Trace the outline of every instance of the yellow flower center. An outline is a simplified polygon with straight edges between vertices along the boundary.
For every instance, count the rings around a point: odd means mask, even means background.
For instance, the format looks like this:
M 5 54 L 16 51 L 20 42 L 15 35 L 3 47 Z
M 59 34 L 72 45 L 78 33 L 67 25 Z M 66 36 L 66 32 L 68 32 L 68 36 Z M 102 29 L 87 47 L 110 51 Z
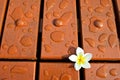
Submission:
M 77 64 L 84 64 L 86 59 L 85 58 L 83 55 L 78 55 L 77 58 Z

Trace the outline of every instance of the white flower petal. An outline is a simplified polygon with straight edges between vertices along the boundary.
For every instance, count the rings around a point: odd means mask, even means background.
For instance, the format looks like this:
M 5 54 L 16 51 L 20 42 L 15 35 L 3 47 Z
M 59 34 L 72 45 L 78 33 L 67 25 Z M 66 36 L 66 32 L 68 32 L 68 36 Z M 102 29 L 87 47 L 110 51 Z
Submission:
M 75 70 L 79 71 L 81 69 L 81 65 L 78 65 L 76 62 L 74 66 L 75 68 Z
M 82 68 L 91 68 L 90 63 L 88 62 L 86 62 L 80 66 L 84 67 Z
M 90 61 L 92 57 L 92 54 L 90 53 L 86 53 L 84 56 L 86 60 L 86 61 Z
M 71 55 L 70 57 L 69 55 L 69 60 L 73 61 L 71 62 L 76 62 L 77 58 L 77 56 L 75 55 Z
M 82 48 L 78 47 L 77 46 L 76 53 L 77 55 L 81 54 L 84 55 L 84 50 Z

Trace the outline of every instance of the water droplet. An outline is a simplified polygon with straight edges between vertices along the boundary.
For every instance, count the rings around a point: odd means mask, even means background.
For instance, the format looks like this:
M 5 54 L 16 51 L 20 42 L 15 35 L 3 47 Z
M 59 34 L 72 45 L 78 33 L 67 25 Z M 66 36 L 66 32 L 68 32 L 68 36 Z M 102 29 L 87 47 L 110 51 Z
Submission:
M 60 31 L 55 31 L 50 34 L 51 39 L 55 42 L 60 42 L 64 40 L 64 33 Z
M 63 26 L 63 20 L 61 19 L 55 19 L 54 21 L 54 25 L 58 27 Z
M 97 17 L 92 17 L 90 20 L 89 30 L 92 32 L 98 32 L 101 28 L 102 26 L 103 28 L 103 24 L 101 20 L 97 19 L 95 18 Z
M 106 69 L 107 69 L 105 65 L 104 65 L 100 67 L 99 67 L 96 72 L 96 75 L 101 78 L 106 78 L 107 76 L 107 74 Z
M 63 22 L 63 25 L 67 24 L 71 19 L 72 17 L 72 12 L 67 12 L 63 14 L 60 18 Z
M 23 3 L 24 6 L 27 6 L 28 4 L 27 0 L 26 2 L 25 0 Z
M 3 65 L 2 68 L 3 70 L 7 70 L 8 68 L 8 66 L 7 65 Z
M 69 41 L 68 43 L 65 44 L 65 47 L 69 47 L 70 45 Z
M 105 51 L 105 46 L 101 45 L 98 45 L 98 50 L 104 53 Z
M 95 7 L 95 12 L 102 13 L 104 9 L 103 7 L 97 7 L 96 9 Z
M 87 4 L 88 4 L 88 0 L 84 0 L 84 3 Z
M 91 47 L 95 47 L 95 41 L 93 39 L 89 38 L 85 38 L 85 40 Z
M 77 43 L 74 39 L 71 43 L 76 46 L 77 46 Z
M 25 16 L 29 18 L 32 18 L 33 16 L 32 12 L 29 11 L 25 13 Z
M 27 22 L 23 19 L 18 19 L 16 22 L 16 26 L 26 26 L 27 24 Z
M 27 47 L 31 46 L 33 42 L 32 43 L 32 38 L 27 36 L 23 36 L 20 41 L 20 42 L 23 46 Z
M 2 47 L 3 49 L 7 49 L 8 47 L 8 45 L 7 44 L 3 44 Z
M 29 27 L 28 32 L 32 32 L 33 31 L 31 27 L 30 29 Z
M 51 19 L 52 15 L 49 11 L 47 14 L 46 12 L 46 17 L 47 19 Z
M 108 28 L 111 30 L 109 31 L 116 32 L 116 29 L 114 23 L 111 19 L 109 19 L 107 20 Z
M 31 9 L 36 10 L 37 8 L 38 7 L 34 4 L 32 4 Z
M 112 76 L 116 76 L 118 74 L 116 69 L 114 68 L 109 71 L 109 72 Z
M 112 13 L 110 12 L 108 12 L 107 11 L 106 16 L 111 17 L 112 17 Z
M 13 45 L 9 47 L 8 50 L 8 54 L 16 54 L 18 51 L 17 47 L 14 45 Z
M 48 24 L 43 28 L 47 31 L 50 31 L 52 29 L 52 25 Z
M 95 20 L 94 23 L 95 26 L 99 28 L 102 28 L 103 26 L 103 22 L 100 20 Z
M 55 17 L 59 17 L 60 16 L 59 12 L 55 11 L 53 13 L 54 18 Z
M 48 10 L 54 6 L 56 2 L 56 0 L 47 0 L 46 4 L 47 10 Z
M 46 70 L 44 70 L 44 74 L 45 76 L 49 76 L 49 72 Z
M 72 80 L 71 75 L 67 74 L 63 74 L 60 78 L 60 80 Z
M 12 17 L 15 21 L 19 19 L 23 18 L 24 14 L 22 8 L 20 7 L 16 7 L 12 13 L 11 15 Z
M 93 8 L 92 7 L 88 7 L 88 11 L 91 12 L 93 12 Z
M 53 75 L 51 79 L 52 80 L 59 80 L 59 78 L 57 76 Z
M 10 72 L 12 73 L 23 74 L 27 72 L 27 68 L 19 66 L 13 66 L 15 67 L 11 68 Z
M 10 23 L 6 26 L 9 28 L 14 28 L 15 26 L 15 24 L 14 23 Z
M 68 0 L 62 0 L 59 5 L 60 10 L 61 9 L 65 9 L 68 5 L 69 1 L 68 3 Z
M 105 7 L 109 6 L 109 0 L 100 0 L 101 5 Z
M 99 41 L 102 42 L 106 41 L 107 40 L 107 36 L 109 36 L 105 33 L 102 33 L 99 37 Z
M 33 19 L 36 23 L 38 21 L 37 17 L 34 17 Z
M 109 45 L 112 47 L 110 48 L 114 48 L 116 46 L 117 42 L 116 37 L 117 39 L 116 35 L 112 34 L 111 34 L 108 39 Z
M 44 46 L 46 52 L 51 52 L 51 46 L 47 45 L 46 43 Z

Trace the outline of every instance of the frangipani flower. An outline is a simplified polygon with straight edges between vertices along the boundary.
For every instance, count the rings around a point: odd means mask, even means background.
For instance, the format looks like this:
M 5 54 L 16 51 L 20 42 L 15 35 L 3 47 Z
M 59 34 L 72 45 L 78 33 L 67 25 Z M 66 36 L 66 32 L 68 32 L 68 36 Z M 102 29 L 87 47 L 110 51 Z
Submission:
M 91 67 L 89 62 L 92 57 L 92 55 L 93 54 L 89 53 L 84 54 L 84 50 L 82 48 L 78 47 L 76 50 L 76 55 L 73 55 L 69 56 L 69 59 L 73 62 L 75 62 L 75 65 L 74 66 L 77 71 L 81 69 L 81 67 L 86 68 L 90 68 Z

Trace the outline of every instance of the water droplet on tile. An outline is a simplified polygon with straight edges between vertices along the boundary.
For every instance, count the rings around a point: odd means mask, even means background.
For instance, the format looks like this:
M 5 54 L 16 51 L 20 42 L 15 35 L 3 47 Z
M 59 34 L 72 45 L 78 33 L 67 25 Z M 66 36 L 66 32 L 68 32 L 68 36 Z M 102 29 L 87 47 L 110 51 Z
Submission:
M 27 22 L 23 19 L 19 19 L 17 20 L 16 21 L 16 26 L 26 26 L 27 24 Z
M 15 24 L 14 23 L 10 23 L 6 26 L 9 28 L 14 28 L 15 26 Z
M 52 80 L 59 80 L 59 78 L 57 76 L 53 75 L 51 79 Z
M 90 21 L 89 30 L 92 32 L 98 32 L 103 26 L 103 24 L 101 20 L 96 18 L 97 17 L 92 17 L 91 19 L 90 17 Z
M 25 13 L 25 16 L 28 18 L 32 18 L 33 16 L 32 12 L 29 11 Z
M 16 7 L 12 13 L 11 15 L 12 17 L 15 21 L 19 19 L 23 18 L 24 14 L 22 8 L 23 7 Z
M 11 68 L 10 71 L 12 73 L 23 74 L 27 72 L 27 68 L 19 66 L 15 66 Z
M 71 43 L 76 46 L 77 46 L 77 42 L 74 40 L 73 39 Z
M 22 48 L 22 52 L 26 52 L 26 49 L 24 48 Z
M 84 0 L 84 3 L 87 4 L 88 4 L 88 0 Z
M 46 52 L 51 52 L 51 46 L 46 44 L 44 46 Z
M 55 42 L 62 42 L 64 39 L 64 32 L 60 31 L 55 31 L 50 34 L 50 38 Z
M 68 1 L 70 0 L 62 0 L 59 5 L 60 10 L 61 9 L 64 9 L 68 6 L 69 2 Z
M 26 2 L 25 0 L 23 3 L 24 6 L 27 6 L 28 4 L 27 0 Z
M 100 0 L 100 4 L 105 7 L 109 6 L 109 0 Z
M 111 17 L 112 17 L 112 13 L 110 12 L 108 12 L 107 11 L 106 16 Z
M 95 12 L 101 13 L 105 10 L 104 9 L 103 7 L 97 7 L 96 9 L 95 7 Z
M 68 43 L 65 44 L 65 47 L 69 47 L 70 45 L 69 41 Z
M 72 80 L 71 75 L 67 74 L 63 74 L 60 78 L 60 80 Z
M 53 14 L 54 17 L 59 17 L 60 15 L 60 13 L 56 11 L 54 11 Z
M 118 70 L 114 68 L 109 71 L 110 75 L 115 76 L 118 74 L 117 71 Z
M 49 72 L 46 70 L 44 70 L 44 74 L 45 76 L 49 76 Z
M 99 40 L 101 42 L 103 42 L 107 40 L 107 36 L 109 36 L 105 33 L 102 33 L 99 37 L 98 41 Z
M 52 15 L 52 13 L 48 12 L 47 14 L 46 12 L 46 17 L 47 19 L 51 19 Z
M 71 13 L 73 12 L 67 12 L 63 14 L 60 18 L 62 20 L 63 20 L 64 25 L 68 24 L 68 23 L 71 19 L 73 14 Z
M 92 7 L 88 7 L 88 11 L 91 12 L 93 12 L 93 8 Z
M 108 19 L 107 22 L 108 28 L 111 30 L 109 31 L 116 32 L 116 29 L 114 23 L 111 19 Z
M 95 20 L 94 23 L 95 26 L 99 28 L 102 28 L 103 26 L 103 22 L 100 20 Z
M 104 53 L 105 51 L 105 46 L 101 45 L 98 45 L 98 49 L 99 51 Z
M 111 34 L 108 39 L 109 45 L 112 47 L 110 48 L 114 48 L 115 47 L 117 43 L 117 40 L 116 37 L 117 39 L 116 35 L 112 34 Z
M 37 8 L 38 7 L 34 4 L 32 4 L 31 7 L 32 10 L 36 10 Z
M 23 46 L 28 47 L 32 45 L 33 43 L 32 38 L 27 36 L 23 36 L 20 41 L 20 42 Z
M 16 54 L 18 51 L 17 47 L 14 45 L 13 45 L 9 47 L 8 50 L 8 54 Z
M 63 20 L 61 19 L 55 19 L 54 21 L 54 25 L 57 27 L 63 26 Z
M 107 69 L 105 65 L 104 65 L 100 67 L 99 67 L 96 72 L 96 75 L 101 78 L 106 78 L 107 77 L 107 73 L 106 69 Z
M 50 9 L 55 5 L 56 1 L 56 0 L 47 0 L 46 5 L 48 11 Z
M 33 32 L 32 28 L 30 28 L 29 27 L 28 32 Z
M 38 21 L 37 17 L 34 17 L 33 19 L 36 23 Z
M 7 70 L 8 68 L 8 66 L 7 65 L 3 65 L 2 68 L 3 70 Z
M 43 28 L 47 31 L 50 31 L 52 29 L 52 25 L 48 24 Z
M 76 27 L 76 24 L 75 23 L 71 23 L 72 28 L 73 27 Z
M 7 49 L 8 47 L 8 45 L 7 44 L 3 44 L 2 47 L 3 49 Z
M 95 41 L 93 39 L 89 38 L 85 38 L 85 40 L 91 47 L 95 47 Z

